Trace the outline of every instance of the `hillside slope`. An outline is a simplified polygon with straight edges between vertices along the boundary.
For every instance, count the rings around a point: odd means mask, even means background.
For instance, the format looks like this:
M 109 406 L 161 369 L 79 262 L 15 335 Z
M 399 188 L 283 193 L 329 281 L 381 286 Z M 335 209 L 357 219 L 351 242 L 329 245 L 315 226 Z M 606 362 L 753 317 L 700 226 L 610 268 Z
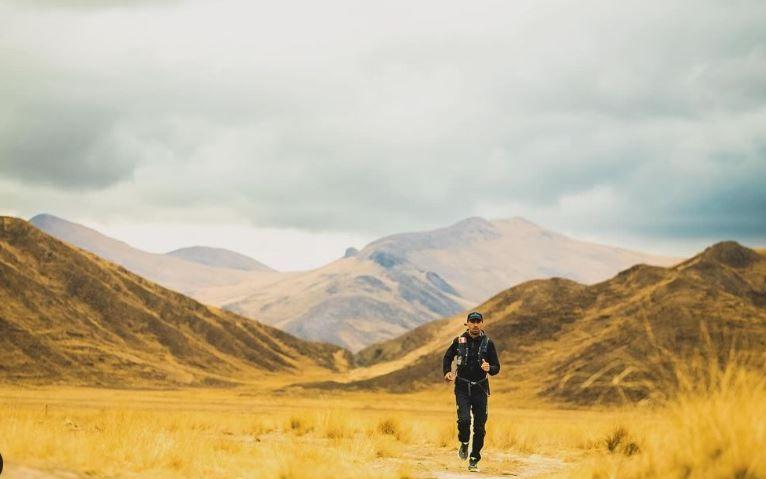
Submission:
M 503 366 L 500 376 L 493 378 L 497 391 L 525 391 L 531 395 L 576 403 L 617 402 L 660 396 L 678 379 L 674 376 L 676 367 L 690 364 L 695 357 L 725 362 L 731 348 L 757 355 L 766 350 L 766 257 L 734 242 L 723 242 L 712 246 L 696 256 L 670 268 L 637 265 L 621 272 L 609 280 L 590 286 L 559 278 L 526 282 L 497 295 L 477 308 L 485 314 L 488 333 L 497 344 Z M 371 346 L 357 353 L 357 363 L 368 366 L 356 371 L 351 381 L 340 386 L 354 388 L 382 388 L 401 392 L 426 387 L 441 381 L 441 358 L 451 338 L 462 330 L 462 317 L 458 316 L 430 323 L 400 338 Z
M 469 218 L 448 227 L 429 231 L 394 235 L 372 242 L 363 249 L 316 270 L 299 274 L 287 280 L 260 286 L 256 291 L 240 300 L 221 303 L 231 310 L 268 319 L 280 327 L 301 337 L 317 339 L 343 345 L 355 352 L 372 343 L 396 336 L 434 319 L 455 314 L 490 297 L 508 286 L 531 279 L 561 276 L 589 283 L 602 280 L 635 263 L 667 265 L 677 262 L 675 258 L 659 257 L 576 240 L 544 229 L 521 218 L 490 221 L 480 218 Z
M 48 234 L 60 240 L 93 253 L 104 259 L 116 263 L 141 276 L 169 288 L 198 299 L 201 291 L 223 286 L 235 286 L 246 282 L 269 281 L 282 277 L 280 273 L 269 270 L 247 270 L 207 264 L 199 260 L 199 255 L 193 253 L 159 254 L 146 252 L 87 227 L 49 214 L 39 214 L 29 220 L 31 224 Z M 193 255 L 198 259 L 192 260 L 183 256 Z
M 14 382 L 85 384 L 125 386 L 222 384 L 256 380 L 266 372 L 284 372 L 343 368 L 344 352 L 335 346 L 303 341 L 279 330 L 216 308 L 211 308 L 155 284 L 102 259 L 55 239 L 22 220 L 10 217 L 0 217 L 0 382 Z
M 395 337 L 429 321 L 457 313 L 514 284 L 537 278 L 563 277 L 587 283 L 600 281 L 633 264 L 644 263 L 668 265 L 678 261 L 674 258 L 660 257 L 577 240 L 542 228 L 522 218 L 489 221 L 481 218 L 469 218 L 444 228 L 387 236 L 369 244 L 360 251 L 348 249 L 344 257 L 313 270 L 298 272 L 278 272 L 256 268 L 233 252 L 222 252 L 208 248 L 192 248 L 161 255 L 144 252 L 85 227 L 48 215 L 39 215 L 30 220 L 50 234 L 124 266 L 133 272 L 209 304 L 214 304 L 246 316 L 264 321 L 302 338 L 330 342 L 357 351 L 372 343 Z

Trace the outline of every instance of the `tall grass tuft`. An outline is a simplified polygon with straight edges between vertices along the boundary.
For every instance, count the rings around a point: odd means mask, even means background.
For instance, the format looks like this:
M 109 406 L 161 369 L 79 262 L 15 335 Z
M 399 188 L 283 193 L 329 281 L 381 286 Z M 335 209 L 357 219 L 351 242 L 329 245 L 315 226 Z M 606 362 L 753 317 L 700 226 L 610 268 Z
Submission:
M 692 362 L 675 370 L 680 392 L 656 410 L 652 427 L 637 425 L 638 439 L 624 427 L 617 427 L 603 439 L 606 451 L 602 454 L 596 454 L 581 467 L 568 473 L 565 477 L 607 479 L 687 478 L 692 479 L 725 478 L 753 479 L 766 477 L 766 378 L 761 367 L 754 367 L 753 363 L 729 362 L 724 367 L 708 361 L 704 368 L 701 362 Z

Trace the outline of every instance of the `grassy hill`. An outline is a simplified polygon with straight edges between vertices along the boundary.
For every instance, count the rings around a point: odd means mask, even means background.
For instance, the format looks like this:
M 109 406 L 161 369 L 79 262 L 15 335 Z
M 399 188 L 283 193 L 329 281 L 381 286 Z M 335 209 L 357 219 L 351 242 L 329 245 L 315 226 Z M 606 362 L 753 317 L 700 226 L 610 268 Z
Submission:
M 235 252 L 207 247 L 186 248 L 166 254 L 148 253 L 86 227 L 44 213 L 29 221 L 51 235 L 125 267 L 141 276 L 207 304 L 213 304 L 242 315 L 266 322 L 303 339 L 329 342 L 357 351 L 373 343 L 395 337 L 432 320 L 455 314 L 488 298 L 505 288 L 535 278 L 564 277 L 589 284 L 601 281 L 634 264 L 644 263 L 668 266 L 681 259 L 657 256 L 577 240 L 543 228 L 519 217 L 489 221 L 482 218 L 468 218 L 444 228 L 386 236 L 370 243 L 359 251 L 351 247 L 344 256 L 321 267 L 307 271 L 278 272 Z
M 285 372 L 343 368 L 347 361 L 346 352 L 335 346 L 303 341 L 279 330 L 219 309 L 206 306 L 135 275 L 121 267 L 55 239 L 21 219 L 0 216 L 0 382 L 21 382 L 114 385 L 126 387 L 162 385 L 215 385 L 258 380 L 266 371 Z
M 694 257 L 669 268 L 637 264 L 606 281 L 588 286 L 560 278 L 530 281 L 502 292 L 478 307 L 487 317 L 487 331 L 501 352 L 502 371 L 493 381 L 493 390 L 519 393 L 572 403 L 618 402 L 663 396 L 678 383 L 677 372 L 699 361 L 726 362 L 731 349 L 757 356 L 766 350 L 766 257 L 733 241 L 713 245 Z M 349 383 L 321 385 L 356 389 L 379 388 L 394 391 L 407 391 L 428 387 L 441 381 L 441 360 L 451 338 L 463 330 L 461 315 L 429 323 L 397 339 L 370 346 L 357 354 L 357 362 L 365 367 Z

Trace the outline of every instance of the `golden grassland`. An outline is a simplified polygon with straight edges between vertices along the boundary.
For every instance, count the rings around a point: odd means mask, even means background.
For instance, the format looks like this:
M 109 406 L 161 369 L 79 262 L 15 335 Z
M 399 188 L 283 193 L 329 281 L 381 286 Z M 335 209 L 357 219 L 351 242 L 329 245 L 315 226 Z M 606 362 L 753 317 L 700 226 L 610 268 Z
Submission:
M 143 391 L 72 388 L 0 388 L 0 448 L 10 477 L 21 477 L 29 467 L 37 471 L 66 470 L 83 477 L 144 478 L 387 478 L 432 477 L 443 471 L 462 472 L 466 466 L 455 457 L 455 411 L 450 388 L 416 394 L 292 392 L 284 395 L 271 390 L 242 389 Z M 509 397 L 494 395 L 490 398 L 488 432 L 482 468 L 486 473 L 522 477 L 594 478 L 766 478 L 766 386 L 763 375 L 737 367 L 716 373 L 716 380 L 690 384 L 677 400 L 663 406 L 578 410 L 551 407 L 516 408 Z
M 766 379 L 763 372 L 736 367 L 730 367 L 712 376 L 714 380 L 689 385 L 678 397 L 661 409 L 655 412 L 654 416 L 662 419 L 662 425 L 626 422 L 624 428 L 616 431 L 609 437 L 607 450 L 595 452 L 562 477 L 581 478 L 720 478 L 753 479 L 766 477 Z
M 454 398 L 447 386 L 443 391 L 408 395 L 395 395 L 379 393 L 281 395 L 250 390 L 122 391 L 97 389 L 0 389 L 0 448 L 9 464 L 18 463 L 38 469 L 63 469 L 97 477 L 241 477 L 296 478 L 345 476 L 368 478 L 432 477 L 434 471 L 465 469 L 455 456 L 455 425 Z M 614 412 L 518 409 L 503 405 L 504 397 L 491 397 L 485 471 L 512 471 L 519 467 L 519 457 L 533 453 L 556 455 L 577 453 L 578 449 L 599 448 L 599 437 L 608 435 L 618 414 Z

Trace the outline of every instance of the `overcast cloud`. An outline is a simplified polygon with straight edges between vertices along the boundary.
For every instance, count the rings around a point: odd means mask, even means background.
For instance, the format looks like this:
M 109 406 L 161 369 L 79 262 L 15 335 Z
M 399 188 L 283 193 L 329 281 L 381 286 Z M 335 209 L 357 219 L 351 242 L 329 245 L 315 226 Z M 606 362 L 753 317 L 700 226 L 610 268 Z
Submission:
M 0 2 L 0 202 L 5 212 L 28 217 L 42 211 L 95 224 L 249 224 L 261 229 L 320 233 L 344 240 L 449 224 L 467 216 L 502 217 L 521 215 L 546 227 L 584 237 L 675 253 L 723 238 L 766 245 L 766 3 L 760 0 L 724 2 L 625 1 L 341 2 L 124 1 Z

